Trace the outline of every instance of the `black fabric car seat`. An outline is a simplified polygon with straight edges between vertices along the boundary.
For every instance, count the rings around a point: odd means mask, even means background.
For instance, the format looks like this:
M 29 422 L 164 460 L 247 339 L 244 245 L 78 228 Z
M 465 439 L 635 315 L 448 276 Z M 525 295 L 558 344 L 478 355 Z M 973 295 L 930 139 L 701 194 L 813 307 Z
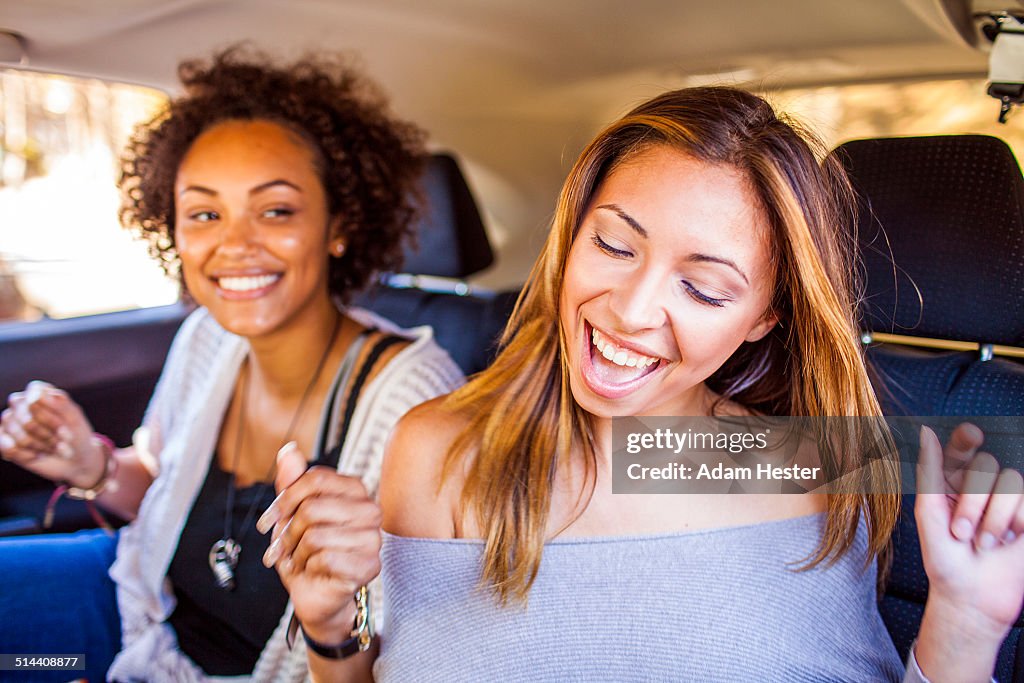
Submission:
M 433 154 L 424 171 L 421 188 L 426 202 L 415 228 L 415 243 L 406 246 L 402 272 L 385 274 L 377 285 L 357 298 L 355 303 L 370 309 L 403 326 L 429 325 L 433 327 L 436 340 L 448 352 L 467 375 L 484 369 L 495 356 L 497 341 L 517 298 L 518 291 L 492 292 L 473 287 L 465 279 L 492 265 L 493 254 L 477 205 L 455 159 L 448 154 Z
M 858 240 L 864 261 L 866 286 L 861 315 L 870 360 L 879 375 L 877 388 L 886 415 L 946 416 L 948 420 L 925 420 L 951 428 L 965 417 L 987 429 L 985 446 L 1006 466 L 1024 467 L 1024 361 L 1010 355 L 1024 345 L 1024 183 L 1018 163 L 1005 143 L 989 136 L 965 135 L 859 140 L 843 144 L 833 152 L 845 167 L 860 197 Z M 913 515 L 913 494 L 905 494 L 900 524 L 894 537 L 894 559 L 888 584 L 880 603 L 881 614 L 899 651 L 905 656 L 917 632 L 928 590 Z M 1001 648 L 996 673 L 998 680 L 1024 682 L 1024 649 L 1020 645 L 1023 621 L 1019 619 Z M 932 349 L 903 344 L 877 343 L 890 333 Z M 969 342 L 973 350 L 935 349 L 943 341 Z M 903 453 L 904 460 L 916 461 L 916 453 Z

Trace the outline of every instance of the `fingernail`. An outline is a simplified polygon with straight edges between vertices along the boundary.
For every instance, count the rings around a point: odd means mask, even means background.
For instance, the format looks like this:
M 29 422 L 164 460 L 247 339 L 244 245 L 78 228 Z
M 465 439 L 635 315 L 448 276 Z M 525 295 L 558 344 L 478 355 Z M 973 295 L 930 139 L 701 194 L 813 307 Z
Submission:
M 297 450 L 298 448 L 297 444 L 294 440 L 288 442 L 280 448 L 277 454 L 277 459 L 280 460 L 287 453 L 293 450 Z
M 997 543 L 996 537 L 991 533 L 986 531 L 981 534 L 978 543 L 978 547 L 982 550 L 989 550 L 995 547 Z
M 5 433 L 6 434 L 0 434 L 0 448 L 7 450 L 12 449 L 16 447 L 16 442 L 12 437 Z
M 57 428 L 56 433 L 58 439 L 64 442 L 70 442 L 73 437 L 71 430 L 67 426 L 62 425 Z
M 279 512 L 275 499 L 268 507 L 256 522 L 257 531 L 261 534 L 266 534 L 274 525 L 278 520 Z
M 1017 536 L 1012 530 L 1007 530 L 1003 536 L 1003 542 L 1007 544 L 1011 543 L 1016 540 Z
M 922 424 L 919 434 L 919 443 L 923 445 L 925 440 L 938 441 L 938 437 L 933 429 L 926 424 Z
M 28 383 L 25 392 L 27 402 L 31 404 L 43 397 L 46 388 L 50 386 L 48 383 L 38 380 L 33 380 Z
M 961 541 L 969 541 L 973 535 L 973 524 L 967 518 L 959 517 L 953 523 L 951 529 L 954 537 Z
M 70 459 L 73 455 L 73 450 L 69 444 L 63 441 L 59 441 L 56 446 L 56 454 L 65 459 Z
M 269 546 L 263 557 L 263 564 L 268 568 L 272 568 L 280 558 L 281 552 L 281 543 L 280 539 L 276 539 Z

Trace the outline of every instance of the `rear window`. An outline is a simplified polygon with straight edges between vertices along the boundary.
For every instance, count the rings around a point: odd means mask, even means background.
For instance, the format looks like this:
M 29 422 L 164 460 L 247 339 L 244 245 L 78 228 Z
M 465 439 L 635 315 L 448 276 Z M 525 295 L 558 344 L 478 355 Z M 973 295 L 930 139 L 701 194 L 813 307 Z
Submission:
M 31 320 L 43 317 L 62 318 L 173 303 L 179 291 L 148 256 L 145 245 L 119 226 L 117 215 L 119 200 L 116 188 L 119 155 L 135 124 L 154 116 L 167 102 L 166 94 L 152 89 L 131 85 L 8 69 L 0 71 L 0 320 Z
M 1024 126 L 1012 116 L 1007 124 L 998 123 L 999 102 L 986 94 L 987 82 L 983 79 L 954 79 L 934 81 L 881 83 L 779 90 L 762 93 L 777 107 L 792 114 L 811 127 L 831 148 L 848 140 L 875 137 L 951 134 L 986 134 L 1001 138 L 1009 144 L 1019 162 L 1024 152 Z

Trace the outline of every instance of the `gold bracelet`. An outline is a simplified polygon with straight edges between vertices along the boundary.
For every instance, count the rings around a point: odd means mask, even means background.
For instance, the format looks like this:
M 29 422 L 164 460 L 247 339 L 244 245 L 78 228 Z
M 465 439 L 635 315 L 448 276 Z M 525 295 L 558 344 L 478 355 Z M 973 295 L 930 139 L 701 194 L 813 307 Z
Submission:
M 337 645 L 321 643 L 311 638 L 305 631 L 293 613 L 288 630 L 287 641 L 291 648 L 296 630 L 301 630 L 307 649 L 315 653 L 322 658 L 332 660 L 340 660 L 369 649 L 373 636 L 370 620 L 367 586 L 363 585 L 354 596 L 357 610 L 353 626 L 348 639 Z
M 357 638 L 360 652 L 366 651 L 370 646 L 373 635 L 370 621 L 369 592 L 367 586 L 363 584 L 355 596 L 357 610 L 354 627 L 351 635 Z
M 92 442 L 98 445 L 105 454 L 104 472 L 98 482 L 89 488 L 74 487 L 69 485 L 64 494 L 69 498 L 79 500 L 92 501 L 104 492 L 113 478 L 117 470 L 117 460 L 114 454 L 114 445 L 108 437 L 95 433 L 92 437 Z

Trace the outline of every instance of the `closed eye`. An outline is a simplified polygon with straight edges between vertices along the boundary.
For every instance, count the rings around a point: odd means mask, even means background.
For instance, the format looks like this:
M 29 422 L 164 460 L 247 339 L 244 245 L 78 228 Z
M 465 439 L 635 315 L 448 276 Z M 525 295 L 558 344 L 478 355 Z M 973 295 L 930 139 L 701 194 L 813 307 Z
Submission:
M 592 242 L 600 249 L 611 256 L 618 258 L 631 258 L 634 254 L 628 251 L 615 248 L 605 242 L 596 232 L 591 238 Z
M 699 303 L 715 307 L 722 307 L 731 299 L 723 298 L 717 298 L 711 297 L 705 294 L 690 282 L 682 279 L 681 283 L 686 291 L 693 299 Z

